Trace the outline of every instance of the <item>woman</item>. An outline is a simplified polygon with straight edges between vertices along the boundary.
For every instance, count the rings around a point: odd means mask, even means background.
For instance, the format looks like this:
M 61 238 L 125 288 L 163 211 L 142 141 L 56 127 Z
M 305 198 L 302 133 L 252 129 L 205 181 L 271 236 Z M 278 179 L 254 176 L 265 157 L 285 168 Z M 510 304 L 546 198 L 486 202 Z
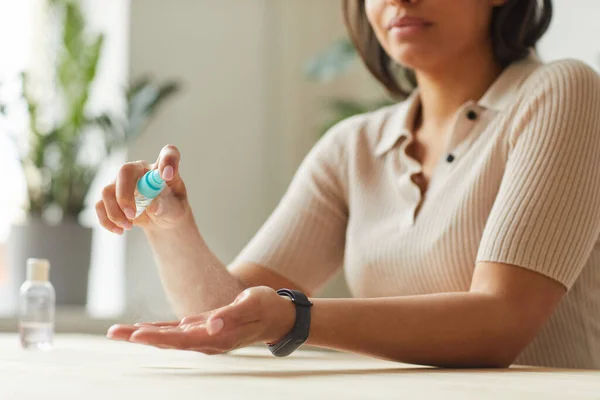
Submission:
M 228 270 L 208 248 L 195 225 L 178 169 L 179 153 L 174 146 L 164 147 L 155 165 L 138 162 L 124 164 L 115 183 L 106 187 L 96 209 L 102 226 L 119 234 L 137 224 L 143 228 L 154 250 L 166 291 L 181 321 L 112 327 L 108 337 L 161 347 L 187 349 L 215 354 L 260 341 L 280 345 L 288 333 L 299 330 L 310 310 L 310 328 L 304 326 L 308 344 L 403 362 L 440 366 L 477 367 L 505 367 L 512 363 L 564 367 L 600 368 L 600 117 L 600 80 L 592 69 L 572 59 L 543 66 L 531 51 L 548 27 L 552 12 L 550 0 L 421 0 L 346 0 L 344 10 L 350 34 L 372 74 L 394 95 L 407 93 L 394 79 L 403 67 L 411 70 L 418 86 L 403 103 L 344 121 L 330 131 L 307 156 L 278 208 Z M 274 289 L 291 288 L 311 294 L 343 266 L 354 299 L 314 299 L 312 308 L 292 303 Z M 150 168 L 158 168 L 170 188 L 136 221 L 133 199 L 135 181 Z

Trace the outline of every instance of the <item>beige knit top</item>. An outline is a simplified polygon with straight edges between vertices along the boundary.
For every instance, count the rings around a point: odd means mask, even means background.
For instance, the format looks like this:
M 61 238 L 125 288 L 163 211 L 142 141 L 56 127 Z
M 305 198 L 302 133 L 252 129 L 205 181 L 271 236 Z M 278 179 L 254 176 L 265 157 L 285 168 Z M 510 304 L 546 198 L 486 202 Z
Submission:
M 316 290 L 342 267 L 354 297 L 398 296 L 469 290 L 475 264 L 481 260 L 515 265 L 541 273 L 563 284 L 569 290 L 546 325 L 516 361 L 521 364 L 600 369 L 600 77 L 582 62 L 569 60 L 543 65 L 533 55 L 506 68 L 480 101 L 469 101 L 458 111 L 446 150 L 455 160 L 441 159 L 434 171 L 424 198 L 411 177 L 421 171 L 421 165 L 405 153 L 413 137 L 410 130 L 420 102 L 417 90 L 403 103 L 349 119 L 330 130 L 306 157 L 278 208 L 234 262 L 256 262 L 279 273 L 306 290 Z

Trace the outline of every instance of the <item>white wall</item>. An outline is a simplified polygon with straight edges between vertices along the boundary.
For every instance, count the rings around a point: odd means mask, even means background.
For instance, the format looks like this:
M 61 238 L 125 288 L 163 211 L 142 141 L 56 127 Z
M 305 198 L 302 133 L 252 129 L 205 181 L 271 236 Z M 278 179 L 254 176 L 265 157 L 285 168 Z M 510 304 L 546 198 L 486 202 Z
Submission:
M 171 143 L 178 145 L 183 153 L 181 169 L 188 186 L 191 202 L 201 231 L 210 245 L 224 262 L 229 262 L 247 242 L 276 205 L 298 164 L 317 138 L 317 128 L 324 115 L 325 92 L 330 93 L 335 84 L 328 88 L 308 82 L 302 73 L 304 62 L 343 33 L 338 2 L 317 0 L 290 1 L 270 0 L 246 0 L 233 3 L 208 0 L 133 0 L 131 11 L 131 76 L 149 72 L 159 78 L 178 78 L 185 89 L 164 111 L 131 151 L 129 159 L 154 159 L 162 146 Z M 132 232 L 128 238 L 127 274 L 130 311 L 136 317 L 169 314 L 147 243 L 140 232 Z
M 554 0 L 555 11 L 554 18 L 549 30 L 540 43 L 539 50 L 543 59 L 549 61 L 564 58 L 577 58 L 583 60 L 600 72 L 600 0 Z
M 265 175 L 262 161 L 265 155 L 263 146 L 266 128 L 264 106 L 266 94 L 264 84 L 266 46 L 262 38 L 265 28 L 265 6 L 262 1 L 243 1 L 235 4 L 212 1 L 191 1 L 133 0 L 131 14 L 131 76 L 150 73 L 159 79 L 178 78 L 184 89 L 131 149 L 129 158 L 154 160 L 162 146 L 169 143 L 177 145 L 182 151 L 181 171 L 186 181 L 198 224 L 206 239 L 223 259 L 231 258 L 235 250 L 264 215 L 262 186 Z M 168 313 L 149 248 L 140 231 L 129 234 L 127 251 L 129 305 L 132 313 L 159 315 Z

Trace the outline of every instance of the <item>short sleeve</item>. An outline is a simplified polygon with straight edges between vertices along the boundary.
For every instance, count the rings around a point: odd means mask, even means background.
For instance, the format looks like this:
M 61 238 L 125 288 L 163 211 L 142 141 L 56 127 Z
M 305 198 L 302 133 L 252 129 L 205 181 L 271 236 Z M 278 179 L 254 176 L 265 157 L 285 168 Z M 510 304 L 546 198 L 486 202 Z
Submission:
M 272 214 L 254 237 L 233 262 L 232 266 L 242 262 L 253 262 L 273 270 L 308 291 L 317 290 L 343 266 L 346 230 L 348 217 L 346 173 L 347 169 L 344 141 L 354 125 L 352 119 L 338 124 L 322 137 L 305 158 L 296 173 L 286 193 Z
M 535 271 L 562 283 L 568 290 L 573 285 L 587 261 L 600 234 L 600 78 L 592 69 L 577 61 L 569 60 L 545 66 L 533 80 L 517 118 L 512 126 L 509 155 L 502 183 L 484 230 L 476 261 L 489 261 L 515 265 Z

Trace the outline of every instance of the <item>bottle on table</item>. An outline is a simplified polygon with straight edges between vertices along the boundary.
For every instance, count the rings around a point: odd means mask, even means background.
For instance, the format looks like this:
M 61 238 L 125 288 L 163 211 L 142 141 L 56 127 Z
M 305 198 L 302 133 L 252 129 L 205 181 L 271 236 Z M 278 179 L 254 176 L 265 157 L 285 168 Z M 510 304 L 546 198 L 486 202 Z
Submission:
M 166 182 L 162 179 L 158 170 L 150 170 L 139 179 L 136 186 L 135 198 L 136 212 L 135 218 L 139 217 L 151 203 L 153 199 L 159 195 L 166 186 Z
M 20 289 L 19 308 L 19 334 L 22 347 L 26 349 L 43 350 L 48 350 L 52 348 L 54 333 L 55 303 L 55 290 L 49 279 L 50 264 L 48 260 L 31 258 L 27 260 L 27 279 L 22 285 Z

